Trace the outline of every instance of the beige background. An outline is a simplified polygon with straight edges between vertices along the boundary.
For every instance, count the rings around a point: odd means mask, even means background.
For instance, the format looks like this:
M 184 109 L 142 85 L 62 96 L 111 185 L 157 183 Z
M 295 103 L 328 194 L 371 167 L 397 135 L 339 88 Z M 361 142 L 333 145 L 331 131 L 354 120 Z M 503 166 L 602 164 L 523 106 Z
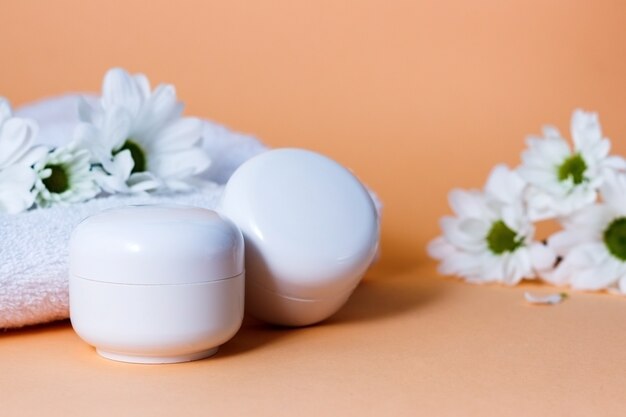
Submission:
M 525 134 L 537 132 L 546 121 L 567 130 L 571 111 L 578 106 L 599 112 L 606 132 L 620 152 L 626 153 L 626 3 L 619 1 L 297 1 L 82 1 L 4 0 L 0 8 L 0 92 L 17 104 L 64 92 L 98 90 L 106 68 L 116 65 L 147 73 L 153 82 L 174 82 L 190 114 L 218 120 L 238 130 L 254 133 L 271 146 L 301 146 L 324 152 L 353 169 L 384 200 L 383 257 L 344 310 L 326 325 L 286 332 L 251 323 L 212 360 L 179 366 L 137 367 L 104 362 L 76 338 L 67 324 L 7 333 L 0 337 L 0 390 L 4 409 L 14 414 L 84 414 L 83 407 L 103 415 L 139 415 L 206 414 L 205 410 L 257 413 L 363 414 L 450 415 L 618 415 L 623 414 L 626 362 L 624 324 L 626 301 L 612 296 L 578 294 L 555 308 L 534 308 L 523 305 L 520 289 L 470 286 L 437 277 L 424 252 L 425 243 L 438 232 L 437 218 L 447 211 L 446 192 L 453 186 L 478 187 L 495 162 L 517 163 Z

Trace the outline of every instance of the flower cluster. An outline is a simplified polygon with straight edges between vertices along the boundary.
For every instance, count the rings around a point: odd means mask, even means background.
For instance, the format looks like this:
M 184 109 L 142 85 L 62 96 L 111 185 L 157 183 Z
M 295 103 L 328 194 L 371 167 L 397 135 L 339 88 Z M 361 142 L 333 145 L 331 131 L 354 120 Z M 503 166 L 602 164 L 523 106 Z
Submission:
M 127 194 L 167 190 L 176 191 L 190 189 L 194 176 L 209 168 L 210 160 L 206 152 L 201 146 L 202 123 L 199 119 L 182 117 L 183 104 L 178 101 L 174 87 L 165 83 L 152 90 L 148 79 L 142 74 L 131 75 L 122 69 L 113 68 L 104 77 L 101 99 L 94 107 L 83 100 L 78 107 L 80 122 L 65 145 L 54 149 L 37 144 L 38 127 L 35 121 L 15 116 L 7 100 L 0 98 L 0 213 L 19 213 L 33 207 L 46 207 L 83 202 L 98 196 L 119 193 Z
M 448 196 L 454 215 L 441 218 L 442 236 L 435 238 L 428 246 L 429 254 L 440 261 L 439 272 L 448 275 L 457 275 L 474 283 L 497 282 L 514 285 L 525 279 L 539 278 L 556 285 L 570 285 L 573 289 L 590 290 L 607 290 L 626 294 L 626 160 L 618 156 L 610 156 L 610 141 L 604 137 L 596 114 L 578 110 L 573 113 L 571 124 L 572 148 L 555 127 L 544 127 L 542 136 L 527 138 L 527 148 L 522 154 L 520 166 L 513 170 L 501 164 L 493 169 L 483 190 L 453 190 Z M 538 241 L 535 236 L 536 223 L 546 220 L 556 221 L 562 228 L 544 240 Z

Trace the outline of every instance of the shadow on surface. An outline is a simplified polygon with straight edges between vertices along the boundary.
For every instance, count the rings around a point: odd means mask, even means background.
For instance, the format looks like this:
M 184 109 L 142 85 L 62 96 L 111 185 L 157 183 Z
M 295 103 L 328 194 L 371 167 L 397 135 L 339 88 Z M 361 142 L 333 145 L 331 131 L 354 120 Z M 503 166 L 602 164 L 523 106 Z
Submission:
M 68 327 L 70 324 L 69 318 L 64 320 L 56 321 L 48 323 L 33 325 L 17 328 L 0 329 L 0 337 L 5 336 L 9 336 L 13 337 L 18 336 L 24 336 L 33 334 L 40 333 L 55 331 L 59 329 L 63 329 Z
M 334 315 L 326 321 L 310 326 L 340 325 L 352 323 L 386 319 L 418 309 L 434 300 L 441 291 L 441 287 L 424 280 L 419 271 L 419 260 L 406 258 L 397 259 L 392 256 L 383 256 L 367 273 L 365 278 L 356 289 L 346 304 Z M 240 331 L 228 342 L 221 347 L 216 357 L 225 357 L 241 354 L 276 342 L 284 338 L 297 335 L 299 331 L 307 331 L 307 327 L 303 328 L 293 328 L 269 325 L 246 315 Z M 0 334 L 15 337 L 34 335 L 66 329 L 70 326 L 70 321 L 66 320 L 14 329 L 0 329 Z
M 403 274 L 413 270 L 419 265 L 424 263 L 427 259 L 420 256 L 419 251 L 416 251 L 410 241 L 405 238 L 383 234 L 381 237 L 381 242 L 377 257 L 367 273 L 367 277 L 378 275 L 380 271 L 384 271 L 386 276 Z
M 383 265 L 379 267 L 374 267 L 356 289 L 346 304 L 335 315 L 323 322 L 306 327 L 296 328 L 276 326 L 267 324 L 247 316 L 241 329 L 234 338 L 221 347 L 218 356 L 223 357 L 240 354 L 271 344 L 290 336 L 297 336 L 299 331 L 305 331 L 309 328 L 320 326 L 330 326 L 387 319 L 419 309 L 435 300 L 444 289 L 431 280 L 424 279 L 417 268 L 407 269 L 404 273 L 398 274 Z
M 344 307 L 324 323 L 329 324 L 340 324 L 353 322 L 379 320 L 388 318 L 421 308 L 436 299 L 441 291 L 441 287 L 427 282 L 416 274 L 408 273 L 400 277 L 391 277 L 387 278 L 380 276 L 375 278 L 368 276 L 356 289 Z
M 298 328 L 284 327 L 267 324 L 256 319 L 246 315 L 241 328 L 235 336 L 229 341 L 220 347 L 216 357 L 227 357 L 233 355 L 238 355 L 261 347 L 272 343 L 279 339 L 297 334 Z

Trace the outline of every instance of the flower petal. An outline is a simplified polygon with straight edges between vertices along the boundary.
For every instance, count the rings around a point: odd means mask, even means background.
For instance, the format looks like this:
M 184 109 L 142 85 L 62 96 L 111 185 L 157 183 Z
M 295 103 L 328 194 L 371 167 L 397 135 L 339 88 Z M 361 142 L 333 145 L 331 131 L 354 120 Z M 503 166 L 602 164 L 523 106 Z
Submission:
M 520 204 L 522 193 L 526 185 L 526 183 L 519 174 L 505 165 L 501 164 L 493 168 L 485 186 L 485 191 L 488 196 L 496 200 L 509 204 Z
M 556 165 L 560 164 L 565 159 L 571 155 L 571 151 L 566 141 L 559 136 L 553 137 L 539 138 L 530 136 L 526 141 L 528 148 L 522 154 L 522 159 L 524 166 L 538 168 L 544 170 L 549 170 Z
M 456 250 L 444 237 L 440 236 L 430 241 L 427 247 L 427 251 L 430 256 L 435 259 L 441 260 L 445 258 L 454 254 Z
M 1 125 L 7 120 L 14 115 L 10 104 L 8 100 L 4 97 L 0 97 L 0 125 Z
M 183 105 L 177 101 L 175 88 L 172 85 L 164 84 L 158 86 L 142 107 L 134 123 L 133 132 L 137 140 L 142 141 L 145 145 L 164 126 L 180 117 L 183 109 Z
M 157 189 L 161 187 L 161 183 L 155 176 L 148 172 L 141 172 L 132 174 L 127 182 L 130 190 L 134 193 Z
M 611 285 L 616 283 L 619 278 L 619 265 L 617 260 L 610 255 L 603 244 L 599 243 L 590 243 L 578 246 L 571 251 L 563 263 L 568 262 L 571 264 L 571 269 L 570 284 L 574 289 L 593 290 L 597 290 L 604 289 Z
M 622 294 L 626 294 L 626 276 L 622 276 L 619 281 L 618 286 L 619 290 Z
M 149 160 L 150 171 L 162 179 L 177 179 L 186 178 L 200 173 L 208 168 L 210 164 L 210 159 L 206 151 L 201 148 L 193 148 L 169 154 L 159 154 Z
M 83 122 L 94 123 L 94 116 L 95 110 L 84 97 L 80 96 L 78 100 L 78 107 L 79 119 Z
M 529 253 L 530 259 L 532 266 L 535 271 L 548 271 L 554 268 L 557 261 L 557 255 L 553 248 L 547 245 L 537 242 L 533 242 L 529 247 Z
M 456 252 L 453 254 L 448 256 L 442 260 L 438 267 L 439 272 L 445 275 L 455 275 L 463 277 L 469 280 L 479 277 L 479 280 L 484 282 L 487 278 L 482 278 L 482 274 L 483 264 L 481 258 L 460 252 Z
M 463 222 L 467 223 L 467 219 L 462 219 L 446 216 L 441 219 L 440 223 L 445 239 L 455 247 L 463 251 L 478 253 L 486 250 L 487 248 L 486 241 L 484 236 L 478 236 L 474 233 L 471 232 L 471 228 L 463 227 Z
M 547 246 L 558 256 L 563 257 L 567 256 L 568 253 L 581 244 L 593 241 L 595 237 L 586 232 L 581 232 L 580 230 L 568 229 L 560 230 L 549 237 Z
M 449 203 L 455 214 L 461 217 L 468 217 L 483 218 L 488 210 L 483 193 L 474 190 L 469 191 L 458 189 L 453 189 L 448 195 Z
M 600 189 L 602 197 L 606 204 L 613 208 L 618 212 L 626 213 L 626 174 L 622 173 L 607 172 L 605 175 L 605 180 Z
M 137 114 L 143 101 L 143 96 L 142 91 L 137 84 L 135 79 L 127 72 L 120 68 L 112 68 L 105 75 L 102 88 L 102 104 L 105 110 L 116 106 L 120 106 L 124 107 L 134 115 Z
M 18 118 L 10 118 L 1 126 L 0 135 L 0 170 L 14 164 L 20 163 L 22 158 L 26 155 L 33 142 L 37 132 L 37 125 L 30 120 Z
M 535 275 L 533 271 L 528 251 L 527 249 L 519 249 L 511 253 L 507 253 L 503 256 L 502 263 L 503 267 L 502 269 L 503 273 L 501 279 L 504 284 L 511 285 L 516 285 L 524 278 L 533 278 Z
M 29 208 L 34 203 L 34 197 L 30 190 L 35 182 L 36 176 L 35 172 L 31 168 L 21 165 L 15 165 L 0 171 L 0 212 L 5 212 L 11 214 L 15 214 L 23 211 Z
M 532 293 L 527 291 L 523 294 L 525 298 L 528 303 L 542 305 L 554 305 L 559 303 L 563 301 L 566 297 L 566 293 L 544 294 L 540 294 Z
M 155 136 L 153 142 L 150 147 L 163 153 L 181 150 L 191 148 L 199 144 L 201 140 L 202 128 L 202 124 L 201 120 L 194 118 L 180 118 L 162 128 Z
M 603 231 L 616 216 L 615 210 L 607 204 L 594 204 L 582 209 L 562 220 L 562 222 L 568 232 L 570 231 L 579 233 L 591 239 L 599 239 Z
M 102 135 L 101 140 L 112 150 L 116 150 L 123 146 L 123 145 L 130 135 L 132 120 L 131 113 L 127 109 L 122 106 L 116 106 L 111 111 L 107 111 L 103 122 Z
M 573 112 L 571 123 L 571 131 L 572 137 L 576 150 L 584 152 L 594 147 L 599 142 L 602 140 L 602 133 L 597 114 L 578 109 Z
M 112 190 L 122 192 L 126 190 L 126 186 L 125 185 L 131 174 L 134 164 L 132 156 L 129 150 L 125 150 L 120 152 L 111 160 L 109 164 L 103 164 L 103 168 L 117 180 L 109 184 L 119 184 Z
M 144 101 L 148 99 L 150 97 L 151 91 L 150 83 L 147 77 L 143 74 L 139 73 L 134 75 L 133 76 L 134 81 L 144 100 Z
M 620 156 L 608 156 L 603 162 L 603 167 L 606 169 L 617 171 L 626 171 L 626 159 Z

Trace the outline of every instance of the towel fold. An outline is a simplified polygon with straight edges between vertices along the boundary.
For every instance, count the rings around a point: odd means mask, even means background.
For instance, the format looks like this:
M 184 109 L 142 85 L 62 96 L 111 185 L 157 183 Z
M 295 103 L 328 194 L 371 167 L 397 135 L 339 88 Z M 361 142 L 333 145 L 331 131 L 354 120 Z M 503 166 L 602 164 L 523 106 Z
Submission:
M 71 231 L 82 219 L 103 209 L 131 204 L 156 203 L 171 203 L 197 206 L 211 209 L 216 207 L 225 182 L 239 165 L 249 158 L 265 150 L 265 146 L 253 137 L 233 132 L 217 124 L 205 120 L 203 130 L 203 145 L 211 155 L 212 166 L 200 176 L 201 180 L 194 191 L 183 193 L 167 193 L 133 196 L 115 195 L 65 207 L 54 207 L 47 209 L 38 209 L 15 215 L 0 214 L 0 328 L 11 328 L 68 318 L 68 244 Z M 18 110 L 16 115 L 37 120 L 40 125 L 39 142 L 58 147 L 71 139 L 74 126 L 78 123 L 77 112 L 78 95 L 68 95 L 34 103 Z M 95 100 L 95 96 L 86 96 L 91 100 Z

